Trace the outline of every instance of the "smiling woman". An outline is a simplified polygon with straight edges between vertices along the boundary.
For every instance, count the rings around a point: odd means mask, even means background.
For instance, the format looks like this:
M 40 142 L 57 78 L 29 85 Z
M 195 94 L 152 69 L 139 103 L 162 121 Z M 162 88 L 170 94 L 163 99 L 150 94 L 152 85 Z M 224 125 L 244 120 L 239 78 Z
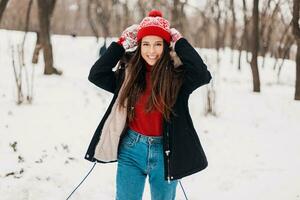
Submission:
M 138 200 L 142 199 L 146 177 L 149 177 L 151 199 L 160 200 L 174 200 L 178 181 L 181 178 L 193 174 L 206 168 L 207 160 L 196 132 L 193 126 L 188 109 L 188 100 L 191 93 L 197 88 L 210 82 L 211 76 L 200 56 L 182 35 L 175 29 L 170 27 L 169 22 L 163 17 L 159 10 L 150 11 L 149 16 L 145 17 L 139 25 L 132 25 L 123 32 L 118 42 L 113 42 L 102 57 L 93 65 L 89 75 L 89 80 L 98 86 L 114 94 L 112 101 L 95 132 L 85 157 L 87 160 L 101 162 L 118 162 L 116 182 L 116 200 Z M 182 63 L 177 67 L 171 55 L 170 43 L 174 43 L 174 48 Z M 111 71 L 119 61 L 119 64 L 116 71 Z
M 163 50 L 163 40 L 161 37 L 152 35 L 148 35 L 150 36 L 145 36 L 142 40 L 141 50 L 141 54 L 143 58 L 147 63 L 148 65 L 153 66 L 160 58 L 162 54 Z

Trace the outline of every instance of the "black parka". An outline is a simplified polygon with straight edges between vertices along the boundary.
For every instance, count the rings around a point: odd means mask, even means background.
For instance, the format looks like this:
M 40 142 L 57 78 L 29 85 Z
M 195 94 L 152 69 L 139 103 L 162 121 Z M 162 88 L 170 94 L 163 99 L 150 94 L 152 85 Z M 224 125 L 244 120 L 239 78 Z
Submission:
M 183 83 L 177 97 L 175 105 L 172 107 L 175 114 L 171 114 L 170 121 L 163 120 L 163 136 L 165 176 L 165 180 L 175 180 L 192 174 L 202 170 L 207 167 L 207 160 L 196 131 L 195 131 L 188 107 L 188 100 L 191 93 L 197 88 L 210 82 L 211 78 L 211 75 L 203 61 L 199 55 L 186 39 L 182 38 L 176 42 L 175 51 L 183 64 L 180 67 L 184 68 L 184 76 Z M 112 70 L 124 54 L 124 48 L 117 43 L 113 42 L 102 57 L 98 59 L 91 69 L 88 79 L 93 83 L 99 87 L 114 94 L 113 98 L 106 112 L 96 130 L 91 141 L 84 159 L 95 162 L 103 162 L 94 158 L 95 150 L 96 146 L 99 141 L 104 123 L 111 111 L 113 105 L 116 99 L 124 77 L 124 70 L 120 69 L 117 73 Z M 126 134 L 126 126 L 123 132 L 121 138 Z

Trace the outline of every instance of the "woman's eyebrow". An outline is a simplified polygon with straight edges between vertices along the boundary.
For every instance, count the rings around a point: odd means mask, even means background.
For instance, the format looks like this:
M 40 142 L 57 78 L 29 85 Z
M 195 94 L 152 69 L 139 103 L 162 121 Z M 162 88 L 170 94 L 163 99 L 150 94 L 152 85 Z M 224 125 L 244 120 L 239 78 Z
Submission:
M 164 41 L 159 41 L 161 40 L 157 41 L 152 42 L 154 43 L 162 43 Z M 148 41 L 144 41 L 141 43 L 151 43 Z

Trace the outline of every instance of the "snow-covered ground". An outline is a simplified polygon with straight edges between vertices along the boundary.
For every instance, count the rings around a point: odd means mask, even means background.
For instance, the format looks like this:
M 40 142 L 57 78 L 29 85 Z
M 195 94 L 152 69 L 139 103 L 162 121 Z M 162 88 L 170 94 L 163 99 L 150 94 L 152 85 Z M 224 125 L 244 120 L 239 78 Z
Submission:
M 276 73 L 273 69 L 273 60 L 267 57 L 265 69 L 260 69 L 261 93 L 253 93 L 250 66 L 244 62 L 241 71 L 237 71 L 237 65 L 230 63 L 230 50 L 221 51 L 221 66 L 215 70 L 215 51 L 202 49 L 200 52 L 212 71 L 217 71 L 214 75 L 214 83 L 216 87 L 216 105 L 217 117 L 203 115 L 206 86 L 195 91 L 190 98 L 190 108 L 194 123 L 209 161 L 209 166 L 206 170 L 183 179 L 182 183 L 190 200 L 214 200 L 218 199 L 229 200 L 300 200 L 300 131 L 299 127 L 300 111 L 300 102 L 294 102 L 295 62 L 286 60 L 278 83 Z M 16 89 L 11 58 L 11 45 L 15 48 L 20 45 L 24 33 L 0 30 L 0 200 L 52 200 L 65 199 L 91 168 L 93 164 L 83 159 L 88 144 L 96 127 L 111 99 L 112 95 L 92 85 L 87 79 L 90 68 L 97 58 L 99 46 L 102 41 L 97 44 L 95 39 L 87 37 L 75 38 L 67 36 L 52 36 L 55 65 L 65 73 L 61 76 L 43 76 L 42 64 L 34 65 L 34 97 L 33 104 L 16 105 Z M 90 176 L 70 199 L 109 200 L 115 198 L 115 184 L 116 164 L 98 164 Z M 35 34 L 28 34 L 25 46 L 25 57 L 28 69 L 32 69 L 30 62 L 35 42 Z M 184 196 L 179 185 L 176 199 L 183 200 Z M 148 185 L 146 185 L 144 199 L 150 199 Z

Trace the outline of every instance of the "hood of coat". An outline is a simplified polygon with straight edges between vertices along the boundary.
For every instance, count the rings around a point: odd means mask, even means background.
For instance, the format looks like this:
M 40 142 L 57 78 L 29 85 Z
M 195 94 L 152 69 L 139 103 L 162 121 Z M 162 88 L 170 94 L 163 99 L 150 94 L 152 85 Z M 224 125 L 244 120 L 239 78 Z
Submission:
M 176 53 L 174 47 L 175 46 L 170 47 L 172 48 L 170 52 L 171 59 L 173 60 L 174 66 L 176 68 L 184 64 L 182 62 Z

